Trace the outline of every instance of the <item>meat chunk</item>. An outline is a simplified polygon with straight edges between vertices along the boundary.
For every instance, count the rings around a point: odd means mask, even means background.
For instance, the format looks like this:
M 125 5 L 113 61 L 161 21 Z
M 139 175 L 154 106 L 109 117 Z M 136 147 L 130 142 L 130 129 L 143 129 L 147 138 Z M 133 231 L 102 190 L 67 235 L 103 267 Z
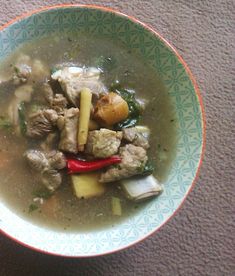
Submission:
M 34 171 L 38 173 L 37 177 L 42 184 L 51 191 L 54 191 L 61 185 L 62 181 L 62 176 L 59 170 L 65 168 L 66 166 L 66 161 L 65 157 L 62 152 L 57 151 L 53 151 L 48 154 L 38 150 L 27 150 L 24 155 L 29 165 Z
M 13 68 L 14 72 L 13 73 L 13 80 L 14 84 L 18 84 L 27 82 L 30 77 L 32 73 L 32 62 L 31 58 L 27 55 L 23 54 L 21 54 L 17 59 Z
M 104 182 L 103 183 L 116 181 L 127 178 L 132 176 L 141 174 L 146 163 L 148 159 L 147 156 L 146 151 L 144 148 L 136 146 L 131 144 L 128 144 L 123 147 L 120 148 L 119 153 L 120 156 L 122 160 L 121 163 L 108 169 L 106 172 L 101 174 L 100 182 Z
M 129 128 L 127 128 L 122 130 L 123 132 L 123 139 L 137 146 L 139 146 L 145 149 L 147 149 L 149 148 L 149 144 L 148 140 L 143 134 L 139 132 L 137 128 L 133 127 Z
M 98 97 L 100 93 L 105 93 L 106 89 L 102 82 L 99 80 L 100 76 L 100 72 L 98 69 L 94 68 L 89 68 L 69 67 L 65 67 L 62 69 L 57 71 L 51 76 L 53 80 L 58 80 L 62 87 L 65 93 L 68 100 L 75 106 L 79 106 L 79 98 L 80 92 L 84 87 L 89 88 L 92 92 L 94 96 Z
M 51 108 L 53 108 L 58 113 L 62 114 L 67 106 L 68 104 L 68 102 L 66 98 L 61 94 L 55 94 L 55 96 L 52 101 L 51 104 Z
M 57 148 L 58 148 L 59 134 L 58 132 L 52 132 L 48 134 L 46 138 L 40 145 L 40 147 L 43 151 L 48 152 L 53 150 Z
M 55 110 L 58 114 L 63 114 L 66 107 L 67 107 L 68 103 L 67 99 L 61 94 L 55 94 L 54 96 L 54 93 L 51 87 L 48 83 L 45 83 L 43 86 L 43 88 L 44 96 L 46 100 L 49 104 L 51 108 Z
M 54 169 L 60 170 L 66 167 L 66 159 L 63 153 L 59 151 L 53 150 L 55 151 L 52 151 L 46 155 L 48 159 L 50 167 Z
M 78 121 L 79 109 L 77 108 L 71 108 L 67 110 L 66 110 L 64 114 L 64 116 L 59 116 L 59 118 L 57 122 L 57 125 L 60 131 L 60 136 L 59 149 L 66 152 L 75 153 L 75 155 L 78 151 L 77 137 L 78 127 Z
M 50 71 L 48 65 L 41 60 L 38 59 L 34 59 L 32 62 L 32 78 L 34 78 L 38 80 L 42 80 L 42 81 L 49 77 L 50 73 Z
M 34 78 L 38 80 L 42 80 L 49 76 L 49 69 L 43 61 L 38 59 L 33 59 L 29 56 L 24 54 L 21 54 L 16 60 L 13 69 L 14 69 L 13 76 L 13 82 L 18 85 L 18 84 L 27 82 L 29 79 L 33 80 Z
M 48 170 L 43 173 L 41 181 L 44 186 L 49 190 L 53 192 L 61 185 L 62 181 L 62 177 L 61 173 L 56 170 Z
M 40 151 L 36 150 L 29 150 L 25 152 L 24 156 L 25 156 L 27 161 L 28 161 L 29 166 L 34 170 L 38 172 L 44 172 L 44 170 L 49 169 L 49 162 L 44 153 Z
M 66 159 L 63 153 L 59 151 L 54 150 L 48 153 L 38 150 L 27 150 L 24 155 L 30 166 L 30 167 L 36 171 L 41 172 L 47 171 L 51 169 L 55 169 L 59 170 L 65 168 L 66 166 Z
M 101 129 L 99 130 L 89 131 L 86 147 L 85 149 L 86 153 L 90 154 L 97 158 L 106 158 L 111 156 L 117 153 L 121 143 L 122 136 L 122 132 L 120 131 L 114 131 L 107 129 Z
M 14 69 L 13 80 L 14 84 L 18 84 L 27 82 L 27 81 L 31 75 L 32 69 L 29 65 L 25 64 L 19 64 L 14 67 Z
M 32 95 L 33 91 L 33 87 L 30 85 L 24 84 L 26 85 L 22 85 L 16 88 L 14 95 L 9 102 L 9 107 L 8 105 L 7 111 L 9 118 L 11 122 L 14 126 L 16 134 L 18 135 L 21 133 L 20 124 L 20 118 L 19 111 L 22 110 L 22 106 L 24 106 L 23 102 L 25 103 L 30 102 Z
M 41 110 L 30 115 L 27 124 L 27 136 L 35 138 L 40 138 L 44 136 L 46 134 L 52 131 L 56 125 L 58 117 L 58 115 L 56 111 L 51 109 L 47 109 L 45 110 Z
M 16 98 L 20 101 L 18 102 L 29 102 L 31 101 L 32 95 L 34 90 L 32 85 L 26 84 L 24 85 L 22 85 L 16 88 L 15 93 L 14 93 Z
M 44 83 L 42 87 L 43 89 L 43 93 L 44 97 L 49 104 L 51 104 L 51 101 L 52 103 L 54 97 L 54 93 L 51 87 L 48 83 Z

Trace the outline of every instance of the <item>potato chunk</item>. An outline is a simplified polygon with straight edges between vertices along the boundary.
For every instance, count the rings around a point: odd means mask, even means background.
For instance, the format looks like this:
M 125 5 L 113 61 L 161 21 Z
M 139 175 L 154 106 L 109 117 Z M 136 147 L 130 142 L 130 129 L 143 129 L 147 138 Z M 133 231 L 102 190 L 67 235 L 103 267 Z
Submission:
M 110 92 L 110 93 L 104 96 L 99 100 L 98 101 L 95 107 L 94 114 L 94 119 L 98 121 L 101 125 L 106 126 L 111 126 L 126 119 L 128 119 L 127 118 L 129 114 L 129 110 L 127 102 L 120 96 L 114 92 Z

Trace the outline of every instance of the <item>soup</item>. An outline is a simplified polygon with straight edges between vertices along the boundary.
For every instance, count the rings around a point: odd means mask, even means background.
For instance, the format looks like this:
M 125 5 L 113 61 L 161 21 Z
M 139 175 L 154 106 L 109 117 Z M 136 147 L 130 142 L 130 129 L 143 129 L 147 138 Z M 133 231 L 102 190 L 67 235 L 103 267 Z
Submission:
M 131 216 L 153 197 L 159 194 L 163 187 L 157 181 L 164 183 L 174 155 L 177 122 L 166 91 L 153 70 L 136 54 L 120 45 L 103 38 L 89 38 L 82 34 L 69 37 L 58 34 L 25 44 L 18 49 L 0 65 L 0 160 L 0 199 L 20 215 L 36 224 L 62 231 L 91 231 L 105 227 L 112 227 Z M 126 168 L 124 162 L 130 157 L 132 161 Z M 137 168 L 137 163 L 142 165 Z M 135 186 L 140 187 L 136 191 Z

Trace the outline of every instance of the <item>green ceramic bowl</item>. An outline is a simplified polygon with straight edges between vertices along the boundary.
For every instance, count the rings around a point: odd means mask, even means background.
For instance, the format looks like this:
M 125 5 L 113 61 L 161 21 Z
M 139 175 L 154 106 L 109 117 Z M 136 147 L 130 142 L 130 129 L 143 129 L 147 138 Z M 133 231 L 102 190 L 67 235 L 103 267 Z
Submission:
M 156 32 L 144 24 L 133 18 L 118 12 L 105 8 L 90 6 L 68 5 L 62 5 L 34 11 L 16 19 L 0 29 L 0 62 L 24 42 L 36 39 L 57 31 L 68 33 L 72 31 L 81 32 L 86 31 L 86 33 L 109 37 L 112 40 L 120 40 L 127 49 L 134 49 L 136 54 L 144 58 L 160 78 L 175 108 L 178 122 L 178 134 L 176 155 L 164 185 L 164 192 L 158 197 L 151 201 L 132 217 L 124 221 L 114 228 L 105 229 L 87 233 L 62 233 L 37 226 L 23 219 L 10 210 L 7 206 L 0 202 L 0 228 L 7 236 L 24 245 L 45 253 L 74 257 L 81 257 L 102 255 L 120 250 L 130 246 L 142 240 L 157 230 L 173 216 L 184 200 L 193 186 L 200 166 L 204 147 L 205 127 L 201 97 L 194 79 L 188 67 L 173 47 Z

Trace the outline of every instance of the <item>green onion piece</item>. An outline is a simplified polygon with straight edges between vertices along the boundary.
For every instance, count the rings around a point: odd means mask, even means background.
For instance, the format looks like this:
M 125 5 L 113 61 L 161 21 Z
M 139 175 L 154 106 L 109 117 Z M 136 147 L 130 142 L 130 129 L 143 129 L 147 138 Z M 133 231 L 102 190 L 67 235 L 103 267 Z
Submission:
M 36 204 L 30 204 L 29 207 L 28 212 L 31 213 L 39 208 Z
M 129 108 L 129 115 L 127 119 L 115 125 L 114 124 L 114 129 L 117 130 L 122 130 L 120 129 L 131 127 L 136 125 L 141 117 L 141 111 L 142 113 L 141 107 L 138 101 L 136 100 L 135 95 L 135 91 L 127 89 L 122 88 L 119 83 L 114 83 L 116 84 L 111 85 L 110 90 L 116 93 L 122 97 L 127 103 Z
M 19 120 L 20 128 L 22 136 L 23 135 L 25 135 L 27 130 L 27 125 L 25 115 L 25 103 L 23 102 L 21 102 L 18 108 Z
M 19 74 L 20 71 L 18 67 L 16 66 L 14 66 L 13 69 L 16 74 Z
M 45 189 L 41 189 L 39 190 L 38 190 L 34 192 L 33 193 L 34 196 L 37 197 L 44 199 L 48 199 L 54 194 L 50 191 Z

